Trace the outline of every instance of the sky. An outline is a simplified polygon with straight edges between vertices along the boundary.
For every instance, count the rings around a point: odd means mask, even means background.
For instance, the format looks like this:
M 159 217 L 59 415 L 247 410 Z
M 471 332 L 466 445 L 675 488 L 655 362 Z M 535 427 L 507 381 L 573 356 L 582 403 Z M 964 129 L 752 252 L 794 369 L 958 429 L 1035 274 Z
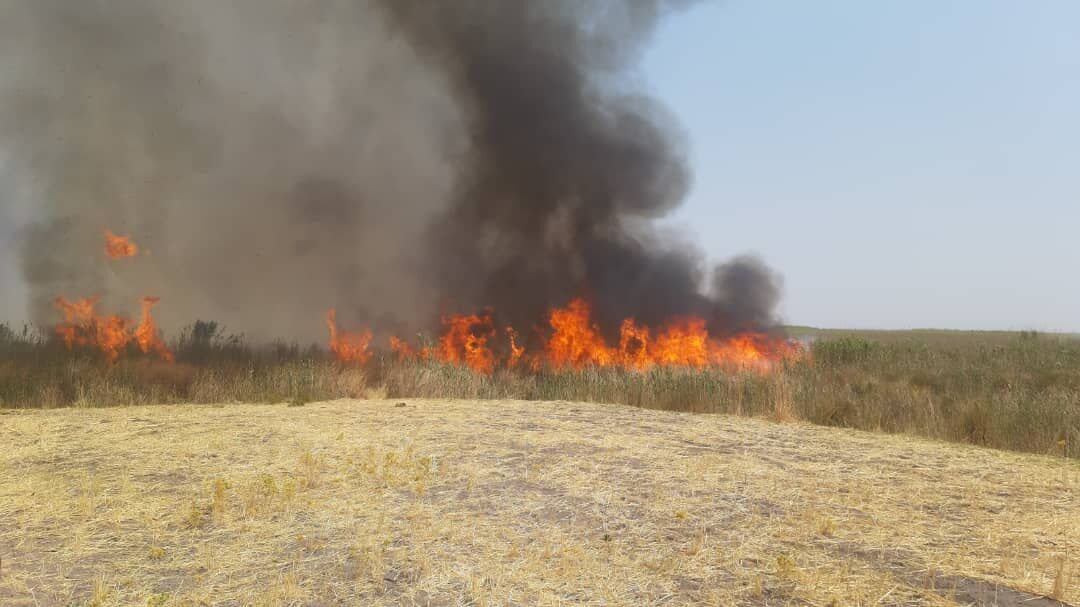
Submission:
M 665 21 L 644 60 L 641 77 L 684 127 L 695 173 L 694 189 L 671 223 L 688 231 L 715 261 L 743 252 L 756 252 L 784 276 L 783 318 L 790 324 L 859 328 L 1026 329 L 1080 331 L 1080 51 L 1080 1 L 910 0 L 903 2 L 732 0 L 704 2 Z
M 670 220 L 717 261 L 748 251 L 758 254 L 784 277 L 783 319 L 788 323 L 828 327 L 885 328 L 1028 329 L 1080 332 L 1080 17 L 1077 0 L 906 0 L 902 2 L 867 2 L 863 0 L 703 0 L 663 22 L 642 62 L 641 83 L 661 98 L 684 128 L 696 180 L 687 202 Z M 20 310 L 25 298 L 13 257 L 0 260 L 0 310 Z M 12 210 L 0 205 L 0 240 L 14 239 Z

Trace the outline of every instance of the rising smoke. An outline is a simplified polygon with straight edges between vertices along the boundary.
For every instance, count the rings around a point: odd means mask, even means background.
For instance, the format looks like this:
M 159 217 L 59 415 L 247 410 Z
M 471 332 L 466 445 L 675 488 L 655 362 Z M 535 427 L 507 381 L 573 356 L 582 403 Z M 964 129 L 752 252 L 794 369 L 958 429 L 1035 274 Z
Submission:
M 546 311 L 580 294 L 591 298 L 599 323 L 610 335 L 627 315 L 652 324 L 677 315 L 702 315 L 716 332 L 772 325 L 779 279 L 755 259 L 739 258 L 710 271 L 693 246 L 662 236 L 652 225 L 682 202 L 690 181 L 683 138 L 668 114 L 636 84 L 633 66 L 660 17 L 684 2 L 658 0 L 517 2 L 501 0 L 331 0 L 315 1 L 24 0 L 7 3 L 0 29 L 0 146 L 4 159 L 0 217 L 21 218 L 16 253 L 34 321 L 52 323 L 54 297 L 102 294 L 109 309 L 132 309 L 144 293 L 163 297 L 157 312 L 168 329 L 197 318 L 212 318 L 257 337 L 321 339 L 323 310 L 336 305 L 342 325 L 369 324 L 386 331 L 432 329 L 442 311 L 468 312 L 491 306 L 501 321 L 525 328 L 542 323 Z M 99 253 L 105 227 L 136 239 L 144 255 L 110 263 Z

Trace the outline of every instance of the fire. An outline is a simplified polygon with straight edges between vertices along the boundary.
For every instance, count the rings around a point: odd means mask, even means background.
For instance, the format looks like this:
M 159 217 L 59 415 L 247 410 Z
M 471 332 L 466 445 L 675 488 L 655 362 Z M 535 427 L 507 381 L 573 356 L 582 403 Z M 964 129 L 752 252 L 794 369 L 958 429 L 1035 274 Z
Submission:
M 473 315 L 463 316 L 459 315 L 447 316 L 442 319 L 444 331 L 435 353 L 437 358 L 445 362 L 463 365 L 483 373 L 492 373 L 495 367 L 495 356 L 488 345 L 488 340 L 496 335 L 490 312 L 486 312 L 482 315 Z
M 620 329 L 620 343 L 618 360 L 622 365 L 632 369 L 643 370 L 652 367 L 656 362 L 650 352 L 650 331 L 648 327 L 638 326 L 633 319 L 624 319 Z
M 506 326 L 506 332 L 509 342 L 510 353 L 507 362 L 507 368 L 515 368 L 521 360 L 525 350 L 524 346 L 518 345 L 518 334 L 512 327 Z
M 101 350 L 109 361 L 117 360 L 131 339 L 128 320 L 116 315 L 99 316 L 95 309 L 99 298 L 95 297 L 69 302 L 62 297 L 57 297 L 55 304 L 64 317 L 64 321 L 56 325 L 56 332 L 63 340 L 68 349 L 76 347 L 95 347 Z
M 609 345 L 592 317 L 590 304 L 578 297 L 564 307 L 551 310 L 548 319 L 549 329 L 541 340 L 543 347 L 528 353 L 514 327 L 504 327 L 505 344 L 499 336 L 491 310 L 471 315 L 447 315 L 442 318 L 443 332 L 436 346 L 418 349 L 396 335 L 389 338 L 390 349 L 398 360 L 433 359 L 490 374 L 499 366 L 511 369 L 524 367 L 535 371 L 543 368 L 580 370 L 589 367 L 613 367 L 642 372 L 655 367 L 678 367 L 700 369 L 711 367 L 729 367 L 766 371 L 775 361 L 801 356 L 801 348 L 778 337 L 757 333 L 745 333 L 723 338 L 709 336 L 705 320 L 700 318 L 676 318 L 659 327 L 644 326 L 631 317 L 621 322 L 618 345 Z M 364 356 L 352 355 L 358 348 L 345 348 L 334 323 L 332 309 L 327 319 L 331 329 L 331 349 L 339 359 L 367 361 L 371 331 L 358 334 L 363 339 L 356 342 Z
M 652 348 L 653 358 L 657 364 L 667 366 L 679 366 L 695 368 L 703 368 L 709 365 L 711 361 L 710 351 L 711 346 L 704 320 L 695 318 L 676 320 L 670 323 L 657 336 Z
M 107 229 L 104 230 L 105 238 L 105 251 L 107 256 L 111 259 L 119 259 L 136 256 L 138 248 L 134 242 L 128 236 L 118 236 Z
M 163 340 L 151 313 L 151 308 L 161 300 L 157 297 L 143 297 L 142 302 L 142 317 L 139 325 L 135 330 L 134 336 L 140 350 L 145 354 L 155 354 L 167 362 L 173 362 L 175 356 L 166 346 Z
M 83 347 L 95 348 L 101 351 L 109 362 L 116 362 L 130 344 L 135 343 L 143 353 L 156 355 L 171 363 L 174 357 L 162 341 L 149 309 L 159 300 L 155 297 L 143 298 L 143 316 L 139 325 L 133 328 L 132 321 L 118 315 L 100 315 L 95 311 L 99 297 L 85 298 L 70 302 L 59 296 L 54 302 L 65 319 L 56 325 L 55 330 L 68 349 Z
M 469 368 L 482 373 L 489 374 L 493 372 L 500 362 L 500 357 L 493 348 L 497 333 L 491 311 L 486 311 L 481 314 L 465 315 L 447 315 L 442 318 L 443 334 L 434 346 L 417 349 L 406 341 L 396 336 L 389 336 L 389 349 L 399 361 L 422 359 L 433 359 Z M 512 327 L 505 327 L 505 333 L 508 343 L 504 363 L 507 368 L 513 368 L 518 365 L 525 353 L 525 348 L 518 344 L 519 336 Z
M 748 368 L 766 368 L 774 360 L 794 355 L 794 347 L 770 336 L 759 334 L 742 334 L 728 339 L 718 340 L 709 336 L 704 319 L 696 318 L 675 319 L 655 332 L 632 318 L 625 319 L 621 325 L 618 347 L 608 346 L 592 319 L 588 302 L 576 298 L 564 308 L 552 310 L 548 320 L 553 332 L 545 347 L 544 362 L 552 367 L 581 369 L 590 366 L 614 366 L 641 371 L 658 366 L 701 368 L 712 366 L 732 366 Z
M 390 348 L 393 353 L 395 353 L 399 361 L 413 358 L 417 356 L 417 351 L 406 341 L 395 336 L 391 336 L 389 339 Z
M 547 362 L 556 367 L 567 367 L 582 368 L 586 366 L 608 366 L 616 360 L 616 352 L 606 345 L 598 327 L 591 320 L 591 308 L 584 299 L 574 299 L 566 308 L 550 311 L 549 322 L 554 332 L 548 341 L 545 351 Z
M 347 362 L 366 363 L 372 355 L 368 350 L 372 337 L 372 332 L 366 329 L 358 332 L 345 332 L 338 329 L 336 321 L 336 310 L 332 308 L 327 312 L 326 321 L 330 336 L 330 349 L 338 359 Z

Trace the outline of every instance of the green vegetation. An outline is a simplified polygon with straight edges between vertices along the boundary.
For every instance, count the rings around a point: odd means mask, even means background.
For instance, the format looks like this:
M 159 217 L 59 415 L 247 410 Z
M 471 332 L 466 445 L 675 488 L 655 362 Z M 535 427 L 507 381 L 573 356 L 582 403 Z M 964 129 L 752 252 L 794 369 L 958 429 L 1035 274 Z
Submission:
M 643 373 L 614 369 L 528 373 L 501 371 L 489 376 L 430 361 L 402 362 L 381 356 L 364 368 L 339 364 L 320 349 L 279 344 L 258 348 L 248 346 L 240 336 L 225 336 L 214 323 L 196 323 L 173 344 L 178 362 L 171 364 L 132 355 L 112 365 L 90 352 L 74 352 L 28 328 L 18 332 L 0 324 L 0 407 L 98 406 L 189 402 L 196 403 L 262 402 L 294 404 L 345 397 L 416 397 L 590 401 L 626 404 L 656 409 L 758 416 L 893 433 L 905 433 L 1000 448 L 1080 458 L 1080 338 L 1033 333 L 926 331 L 894 332 L 814 331 L 793 327 L 792 334 L 815 339 L 806 358 L 781 364 L 766 373 L 662 368 Z

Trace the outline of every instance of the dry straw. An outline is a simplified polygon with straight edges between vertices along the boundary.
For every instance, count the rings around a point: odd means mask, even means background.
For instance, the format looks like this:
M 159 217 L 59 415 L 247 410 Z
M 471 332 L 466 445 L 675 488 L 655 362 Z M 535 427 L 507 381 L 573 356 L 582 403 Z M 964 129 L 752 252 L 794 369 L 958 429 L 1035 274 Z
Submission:
M 278 405 L 182 406 L 10 411 L 0 416 L 0 545 L 0 605 L 289 605 L 312 604 L 395 605 L 622 605 L 731 604 L 944 605 L 978 603 L 991 595 L 1000 605 L 1053 605 L 1044 595 L 1080 603 L 1075 560 L 1080 551 L 1080 468 L 1077 461 L 793 423 L 561 402 L 395 400 Z

